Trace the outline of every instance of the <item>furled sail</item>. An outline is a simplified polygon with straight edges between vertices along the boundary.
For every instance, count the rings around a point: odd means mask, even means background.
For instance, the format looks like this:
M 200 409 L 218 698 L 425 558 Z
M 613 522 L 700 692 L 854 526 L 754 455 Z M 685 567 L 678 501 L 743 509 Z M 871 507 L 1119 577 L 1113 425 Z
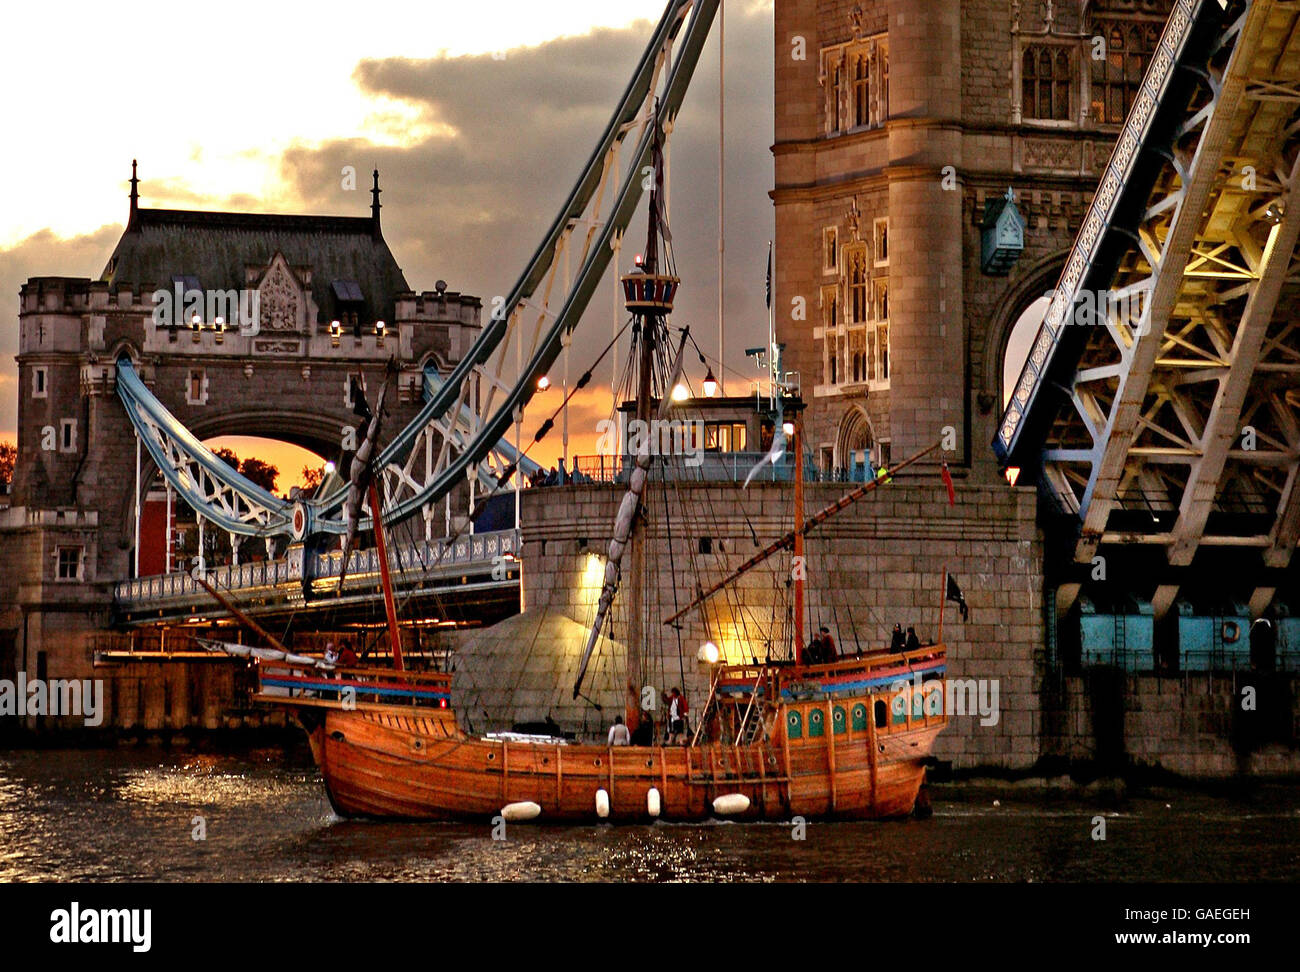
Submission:
M 350 554 L 353 548 L 360 519 L 360 507 L 369 485 L 371 475 L 370 464 L 375 452 L 385 410 L 384 406 L 388 385 L 386 380 L 380 391 L 373 413 L 365 397 L 364 384 L 354 379 L 352 389 L 354 401 L 354 410 L 364 421 L 365 434 L 354 455 L 350 466 L 348 492 L 343 511 L 346 527 L 346 532 L 338 584 L 338 594 L 342 594 Z M 380 510 L 371 510 L 372 517 L 381 516 Z
M 634 528 L 652 461 L 652 451 L 655 437 L 645 433 L 641 438 L 629 482 L 628 490 L 621 503 L 615 520 L 613 536 L 609 545 L 603 584 L 594 619 L 573 688 L 573 698 L 577 699 L 591 658 L 618 587 L 621 574 L 621 562 Z M 657 417 L 661 421 L 666 415 L 672 398 L 667 392 L 680 379 L 689 327 L 683 333 L 669 381 L 658 407 Z

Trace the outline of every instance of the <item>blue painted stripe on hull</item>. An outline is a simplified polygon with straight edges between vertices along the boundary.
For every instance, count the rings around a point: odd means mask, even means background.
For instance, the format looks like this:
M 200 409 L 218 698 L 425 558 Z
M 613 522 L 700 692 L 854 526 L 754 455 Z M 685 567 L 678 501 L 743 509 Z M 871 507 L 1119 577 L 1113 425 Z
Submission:
M 306 683 L 298 680 L 285 680 L 270 678 L 262 678 L 262 685 L 280 687 L 321 689 L 332 692 L 338 692 L 345 688 L 357 688 L 358 694 L 412 697 L 440 700 L 449 699 L 449 694 L 425 690 L 401 689 L 389 689 L 315 682 Z

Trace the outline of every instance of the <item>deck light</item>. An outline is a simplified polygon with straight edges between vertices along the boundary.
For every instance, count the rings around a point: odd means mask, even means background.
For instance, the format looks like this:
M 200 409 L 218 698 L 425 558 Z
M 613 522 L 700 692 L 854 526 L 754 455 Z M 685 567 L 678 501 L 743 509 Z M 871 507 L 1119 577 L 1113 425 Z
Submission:
M 712 665 L 718 663 L 720 656 L 720 652 L 716 644 L 709 640 L 700 648 L 697 656 L 699 661 Z
M 690 396 L 689 390 L 684 383 L 679 382 L 672 390 L 671 395 L 671 399 L 675 402 L 682 402 L 687 400 Z
M 713 398 L 717 392 L 718 383 L 710 367 L 703 382 L 703 389 L 704 393 L 707 398 Z
M 783 433 L 788 437 L 793 436 L 795 431 L 794 423 L 787 421 L 783 423 L 782 428 Z
M 1020 467 L 1010 466 L 1005 469 L 1004 474 L 1009 484 L 1014 487 L 1020 474 Z
M 550 386 L 550 381 L 548 376 L 544 375 L 537 380 L 537 387 L 539 391 L 546 391 Z

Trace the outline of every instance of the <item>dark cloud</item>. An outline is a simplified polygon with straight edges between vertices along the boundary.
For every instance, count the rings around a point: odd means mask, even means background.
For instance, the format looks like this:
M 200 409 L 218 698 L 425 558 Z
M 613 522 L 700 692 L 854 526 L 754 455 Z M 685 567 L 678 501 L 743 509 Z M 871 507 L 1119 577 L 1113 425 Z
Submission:
M 298 211 L 360 215 L 368 212 L 371 167 L 381 168 L 384 233 L 413 287 L 428 290 L 439 277 L 456 289 L 490 298 L 509 290 L 578 175 L 624 89 L 652 28 L 645 21 L 624 29 L 602 29 L 493 57 L 365 60 L 355 67 L 355 81 L 366 92 L 402 100 L 417 109 L 423 128 L 449 125 L 455 134 L 434 134 L 409 147 L 389 147 L 354 138 L 289 149 L 280 161 L 287 194 Z M 772 237 L 772 42 L 770 6 L 755 2 L 747 9 L 729 4 L 727 27 L 727 364 L 747 376 L 753 374 L 742 348 L 763 343 L 767 328 L 763 281 L 767 241 Z M 691 324 L 701 345 L 712 355 L 717 344 L 717 31 L 715 26 L 676 124 L 671 149 L 672 217 L 677 263 L 684 282 L 674 321 Z M 41 232 L 0 253 L 0 294 L 10 294 L 0 329 L 0 378 L 14 374 L 17 290 L 31 275 L 98 275 L 122 229 L 108 226 L 70 240 Z M 573 342 L 572 373 L 575 379 L 603 348 L 611 332 L 613 281 L 606 279 Z M 219 200 L 194 195 L 180 180 L 150 181 L 148 205 L 263 210 L 266 203 L 241 197 Z M 0 387 L 0 432 L 14 427 L 12 384 Z M 644 235 L 644 218 L 639 216 L 629 231 L 624 270 Z M 590 420 L 570 417 L 575 443 L 594 434 Z M 349 164 L 358 170 L 354 192 L 343 189 L 341 169 Z M 608 381 L 607 365 L 596 376 Z
M 361 174 L 380 167 L 385 234 L 413 287 L 425 290 L 441 277 L 455 289 L 490 297 L 508 292 L 582 168 L 629 78 L 652 27 L 646 21 L 624 29 L 603 29 L 492 57 L 366 60 L 353 73 L 365 92 L 399 99 L 417 108 L 423 123 L 453 128 L 455 134 L 435 134 L 408 148 L 382 147 L 355 139 L 293 149 L 284 155 L 282 176 L 312 209 L 335 212 L 364 212 L 369 179 L 358 177 L 357 193 L 341 190 L 341 169 L 352 164 Z M 763 279 L 767 241 L 772 237 L 772 45 L 770 9 L 759 3 L 748 10 L 730 9 L 727 26 L 727 251 L 728 365 L 746 375 L 753 373 L 742 348 L 763 343 L 766 332 Z M 671 148 L 672 218 L 678 268 L 684 279 L 675 322 L 691 324 L 702 346 L 712 354 L 717 345 L 717 32 L 715 28 L 677 121 Z M 599 353 L 611 334 L 612 282 L 605 281 L 573 343 L 574 376 Z M 625 270 L 644 235 L 644 219 L 635 219 L 624 252 Z
M 106 225 L 90 233 L 69 238 L 59 236 L 48 230 L 42 230 L 0 251 L 0 438 L 11 437 L 16 429 L 16 381 L 17 368 L 14 358 L 18 349 L 18 313 L 20 287 L 32 276 L 98 277 L 122 231 L 121 225 Z

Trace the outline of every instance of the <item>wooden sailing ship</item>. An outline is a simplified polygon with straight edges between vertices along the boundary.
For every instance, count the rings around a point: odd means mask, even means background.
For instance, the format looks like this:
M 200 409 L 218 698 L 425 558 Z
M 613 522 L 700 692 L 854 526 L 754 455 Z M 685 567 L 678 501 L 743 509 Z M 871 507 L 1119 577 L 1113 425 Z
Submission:
M 406 819 L 583 821 L 700 821 L 717 815 L 738 820 L 865 819 L 907 816 L 914 809 L 934 742 L 946 724 L 944 696 L 945 648 L 939 643 L 901 652 L 893 647 L 864 651 L 824 664 L 802 664 L 803 576 L 794 585 L 795 650 L 786 660 L 714 665 L 709 696 L 685 744 L 609 745 L 511 733 L 476 735 L 462 729 L 451 706 L 451 674 L 407 671 L 388 573 L 382 572 L 394 667 L 333 667 L 278 649 L 255 651 L 259 701 L 291 709 L 306 730 L 331 803 L 340 815 Z M 639 339 L 637 418 L 650 419 L 669 397 L 661 376 L 657 402 L 653 376 L 666 373 L 654 354 L 667 351 L 665 322 L 679 283 L 670 266 L 660 273 L 657 254 L 669 236 L 663 223 L 661 183 L 651 190 L 649 240 L 637 270 L 621 279 Z M 630 585 L 639 586 L 646 559 L 637 519 L 652 462 L 643 449 L 634 458 L 606 566 L 605 583 L 574 687 L 575 698 L 619 584 L 623 554 L 630 560 Z M 802 461 L 796 426 L 794 432 L 794 529 L 668 620 L 673 622 L 750 568 L 785 549 L 801 558 L 805 533 L 885 481 L 868 482 L 807 521 L 802 518 Z M 382 566 L 386 566 L 382 521 L 371 471 L 354 462 L 351 523 L 359 520 L 359 497 L 367 492 Z M 628 645 L 626 720 L 632 730 L 640 719 L 641 651 Z M 368 455 L 378 428 L 378 410 L 369 428 Z M 669 384 L 681 371 L 679 348 Z

